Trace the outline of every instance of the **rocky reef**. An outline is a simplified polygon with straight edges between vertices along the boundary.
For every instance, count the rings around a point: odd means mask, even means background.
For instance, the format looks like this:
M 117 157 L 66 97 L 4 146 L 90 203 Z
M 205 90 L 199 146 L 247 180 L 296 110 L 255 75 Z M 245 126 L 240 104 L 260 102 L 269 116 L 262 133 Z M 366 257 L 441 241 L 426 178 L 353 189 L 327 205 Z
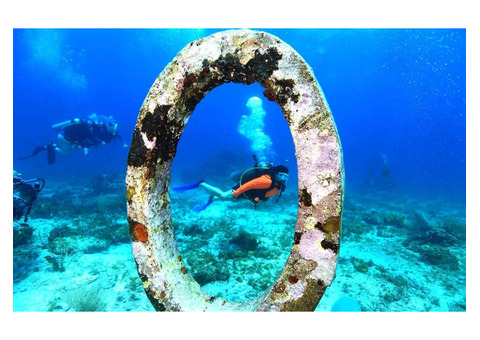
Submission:
M 79 179 L 70 183 L 49 181 L 33 206 L 27 226 L 14 223 L 13 275 L 14 281 L 14 311 L 79 311 L 152 310 L 151 306 L 144 294 L 133 262 L 126 218 L 126 200 L 124 196 L 124 174 L 111 174 L 102 177 L 103 183 L 97 178 L 90 179 L 103 189 L 100 197 L 97 188 L 89 186 L 90 180 Z M 103 199 L 112 201 L 98 204 Z
M 393 195 L 389 192 L 375 191 L 365 192 L 347 191 L 346 204 L 343 222 L 342 243 L 335 281 L 327 291 L 317 310 L 328 311 L 335 302 L 345 296 L 351 297 L 361 305 L 363 311 L 466 311 L 466 283 L 465 202 L 460 200 L 454 205 L 448 197 L 440 199 L 413 198 L 399 194 Z
M 337 301 L 346 295 L 357 301 L 363 311 L 466 311 L 466 226 L 464 202 L 441 204 L 436 200 L 402 197 L 394 200 L 379 193 L 366 194 L 347 191 L 341 244 L 335 279 L 317 307 L 317 311 L 330 311 Z M 25 242 L 18 242 L 13 249 L 13 289 L 14 311 L 55 311 L 60 312 L 82 310 L 128 311 L 155 311 L 145 293 L 134 262 L 124 207 L 111 211 L 104 218 L 94 209 L 77 210 L 77 201 L 91 202 L 97 196 L 78 180 L 77 183 L 48 183 L 32 210 L 28 223 L 33 235 Z M 172 214 L 178 245 L 187 269 L 209 294 L 231 301 L 240 301 L 254 298 L 273 285 L 288 258 L 294 238 L 297 207 L 295 194 L 287 191 L 277 205 L 271 205 L 253 215 L 253 209 L 249 203 L 232 205 L 220 212 L 217 202 L 198 215 L 191 210 L 195 202 L 205 200 L 205 193 L 200 192 L 186 196 L 172 195 Z M 63 244 L 74 251 L 63 258 L 63 272 L 46 259 L 51 255 L 48 242 L 54 254 L 59 253 Z M 405 216 L 403 227 L 388 225 L 384 219 L 393 212 Z M 106 194 L 122 193 L 125 186 L 120 173 L 110 184 L 115 184 Z M 76 295 L 77 290 L 91 295 L 94 303 L 85 305 Z M 250 247 L 242 248 L 231 241 L 240 235 L 242 230 L 246 233 L 243 238 Z M 51 218 L 38 217 L 37 212 L 47 215 L 42 206 L 52 206 Z M 372 210 L 377 217 L 369 224 L 364 219 Z M 67 191 L 77 196 L 75 201 L 65 200 Z M 290 285 L 298 283 L 296 275 L 288 275 Z M 281 293 L 287 286 L 275 285 L 274 289 Z M 306 262 L 296 266 L 299 271 L 310 263 Z M 418 211 L 422 212 L 422 218 L 417 220 Z

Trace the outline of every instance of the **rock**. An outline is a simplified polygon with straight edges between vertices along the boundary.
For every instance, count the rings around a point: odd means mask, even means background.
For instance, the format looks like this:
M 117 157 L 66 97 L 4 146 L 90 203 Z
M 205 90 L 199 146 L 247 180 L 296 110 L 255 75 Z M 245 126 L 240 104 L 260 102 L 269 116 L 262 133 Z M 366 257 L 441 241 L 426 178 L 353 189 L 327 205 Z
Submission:
M 404 225 L 405 220 L 405 216 L 401 214 L 394 212 L 392 212 L 384 218 L 384 222 L 388 225 L 399 227 L 403 227 Z
M 457 258 L 447 249 L 441 248 L 436 246 L 424 245 L 420 247 L 420 254 L 421 256 L 420 260 L 428 264 L 434 265 L 439 267 L 443 269 L 454 271 L 459 269 L 459 263 Z
M 381 224 L 381 217 L 379 213 L 375 210 L 372 209 L 363 215 L 363 220 L 367 223 L 371 225 L 377 225 Z
M 425 234 L 424 240 L 426 243 L 435 244 L 443 246 L 449 246 L 456 243 L 457 239 L 453 236 L 446 233 L 444 229 L 440 228 L 434 228 L 431 230 L 427 231 L 426 236 Z
M 33 233 L 33 228 L 27 224 L 23 223 L 13 222 L 13 247 L 17 247 L 21 245 L 26 244 L 31 240 Z
M 238 246 L 240 250 L 247 251 L 253 250 L 257 249 L 259 243 L 257 239 L 254 235 L 247 232 L 243 230 L 241 230 L 238 235 L 231 239 L 229 243 Z

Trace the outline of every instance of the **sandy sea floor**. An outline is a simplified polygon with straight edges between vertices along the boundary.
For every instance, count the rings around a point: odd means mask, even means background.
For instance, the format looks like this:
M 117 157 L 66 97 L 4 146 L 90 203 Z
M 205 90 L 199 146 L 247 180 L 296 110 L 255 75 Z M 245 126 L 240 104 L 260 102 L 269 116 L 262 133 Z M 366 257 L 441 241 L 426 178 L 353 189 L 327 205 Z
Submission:
M 93 178 L 84 183 L 78 182 L 75 186 L 62 183 L 49 183 L 34 204 L 27 227 L 14 223 L 13 274 L 13 311 L 71 311 L 84 310 L 119 311 L 154 311 L 143 290 L 132 254 L 126 219 L 123 176 L 113 174 Z M 336 301 L 345 296 L 355 299 L 364 311 L 466 311 L 466 297 L 465 202 L 446 201 L 440 197 L 418 198 L 394 196 L 387 192 L 347 193 L 345 200 L 340 251 L 335 280 L 327 290 L 316 311 L 330 311 Z M 172 213 L 178 246 L 190 272 L 208 293 L 234 301 L 239 301 L 255 297 L 272 284 L 284 265 L 291 247 L 296 216 L 296 193 L 286 193 L 278 203 L 269 202 L 256 211 L 249 202 L 215 202 L 203 212 L 196 213 L 191 209 L 194 205 L 206 201 L 207 195 L 199 189 L 185 193 L 172 193 Z

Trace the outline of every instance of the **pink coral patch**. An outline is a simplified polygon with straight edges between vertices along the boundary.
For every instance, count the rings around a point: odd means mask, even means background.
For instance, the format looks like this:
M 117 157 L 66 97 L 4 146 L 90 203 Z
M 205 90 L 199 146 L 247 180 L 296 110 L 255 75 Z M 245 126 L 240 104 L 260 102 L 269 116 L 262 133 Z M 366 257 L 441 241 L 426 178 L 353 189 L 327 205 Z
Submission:
M 299 252 L 301 256 L 305 259 L 311 260 L 328 259 L 332 258 L 334 256 L 334 252 L 330 249 L 323 249 L 320 242 L 324 240 L 323 233 L 317 230 L 310 230 L 302 236 L 298 248 Z

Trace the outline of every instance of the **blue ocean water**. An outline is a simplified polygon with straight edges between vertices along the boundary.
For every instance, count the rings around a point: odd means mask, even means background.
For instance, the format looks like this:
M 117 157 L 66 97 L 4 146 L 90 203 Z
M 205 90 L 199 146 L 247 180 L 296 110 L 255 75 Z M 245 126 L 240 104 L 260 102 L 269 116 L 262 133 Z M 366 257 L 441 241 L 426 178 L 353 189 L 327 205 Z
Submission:
M 466 32 L 462 29 L 260 29 L 278 37 L 293 47 L 312 68 L 331 108 L 343 147 L 346 181 L 346 188 L 341 257 L 333 293 L 322 301 L 333 302 L 344 293 L 356 298 L 364 310 L 462 310 L 465 293 L 465 243 L 462 231 L 465 227 L 466 153 Z M 129 146 L 140 107 L 156 77 L 186 44 L 216 32 L 221 29 L 67 29 L 14 29 L 13 34 L 13 167 L 26 178 L 42 177 L 46 180 L 43 201 L 58 199 L 41 208 L 42 194 L 37 200 L 28 222 L 35 228 L 33 242 L 42 242 L 37 231 L 48 225 L 44 237 L 59 222 L 68 229 L 86 229 L 86 222 L 95 223 L 105 215 L 119 225 L 124 217 L 120 201 L 115 214 L 107 202 L 98 200 L 99 195 L 124 195 L 124 179 L 128 151 L 119 143 L 111 143 L 92 150 L 86 156 L 79 151 L 68 156 L 58 155 L 55 164 L 47 165 L 45 152 L 27 160 L 17 160 L 31 153 L 35 147 L 56 140 L 56 132 L 50 127 L 56 123 L 93 114 L 113 116 L 118 124 L 118 132 Z M 182 183 L 203 177 L 226 189 L 225 174 L 236 167 L 249 166 L 253 162 L 250 141 L 237 130 L 241 117 L 248 114 L 247 100 L 255 96 L 261 98 L 265 112 L 265 134 L 271 137 L 274 163 L 289 160 L 292 180 L 297 175 L 292 141 L 278 106 L 264 98 L 260 85 L 227 84 L 213 90 L 197 107 L 182 138 L 172 172 L 172 183 Z M 425 263 L 416 276 L 425 276 L 432 266 L 441 270 L 442 280 L 453 276 L 454 288 L 446 284 L 434 290 L 437 300 L 431 300 L 419 289 L 415 296 L 406 294 L 404 286 L 428 286 L 428 282 L 416 281 L 397 270 L 384 274 L 394 261 L 382 253 L 356 253 L 348 247 L 372 238 L 398 244 L 409 249 L 404 263 Z M 39 254 L 21 262 L 22 275 L 14 275 L 14 310 L 47 310 L 50 302 L 62 300 L 60 287 L 54 298 L 25 305 L 28 292 L 34 290 L 26 284 L 31 272 L 40 276 L 48 264 L 45 260 L 49 249 L 45 243 Z M 414 222 L 441 229 L 459 242 L 452 242 L 442 233 L 436 241 L 420 242 L 408 232 Z M 390 295 L 380 293 L 377 300 L 362 295 L 353 287 L 364 279 L 378 287 L 380 277 L 389 278 L 387 285 L 392 285 Z M 137 297 L 117 300 L 107 303 L 106 310 L 148 310 L 148 302 Z M 293 219 L 286 217 L 292 229 L 295 221 L 295 181 L 290 180 L 289 192 L 282 204 L 291 204 Z M 81 221 L 80 207 L 96 202 L 96 215 Z M 172 197 L 173 208 L 183 212 L 182 202 L 191 205 L 198 198 Z M 121 268 L 132 281 L 137 295 L 143 294 L 134 269 Z M 459 265 L 441 266 L 451 259 L 432 255 L 436 250 L 453 255 Z M 111 250 L 106 237 L 105 244 L 98 253 L 84 251 L 83 254 L 96 254 L 103 260 Z M 65 271 L 71 280 L 85 272 L 67 267 Z M 343 275 L 350 270 L 363 276 L 349 282 Z M 102 183 L 106 191 L 90 192 L 93 183 Z M 128 245 L 128 233 L 125 238 L 116 239 L 114 245 Z M 74 257 L 69 265 L 82 264 L 80 257 Z M 106 295 L 111 292 L 105 284 L 101 287 Z M 20 256 L 16 247 L 13 261 Z M 284 253 L 288 256 L 289 247 L 286 243 Z M 430 253 L 420 252 L 428 247 Z
M 266 32 L 276 35 L 296 49 L 313 69 L 331 107 L 342 140 L 349 187 L 361 184 L 372 156 L 378 151 L 387 155 L 396 181 L 401 188 L 409 192 L 448 193 L 463 197 L 465 193 L 465 80 L 466 58 L 465 31 L 445 29 L 396 30 L 390 29 L 325 30 L 305 29 L 267 29 Z M 53 166 L 47 168 L 41 158 L 17 164 L 16 157 L 31 153 L 33 146 L 54 139 L 51 124 L 91 113 L 112 115 L 118 120 L 119 132 L 128 140 L 132 134 L 139 108 L 155 78 L 180 49 L 193 40 L 220 31 L 207 29 L 121 30 L 72 29 L 68 30 L 41 29 L 37 30 L 14 30 L 14 124 L 13 129 L 14 167 L 21 167 L 26 176 L 82 176 L 86 174 L 114 171 L 126 167 L 126 151 L 109 144 L 103 152 L 92 152 L 89 162 L 85 163 L 81 154 Z M 105 152 L 112 156 L 105 161 Z

